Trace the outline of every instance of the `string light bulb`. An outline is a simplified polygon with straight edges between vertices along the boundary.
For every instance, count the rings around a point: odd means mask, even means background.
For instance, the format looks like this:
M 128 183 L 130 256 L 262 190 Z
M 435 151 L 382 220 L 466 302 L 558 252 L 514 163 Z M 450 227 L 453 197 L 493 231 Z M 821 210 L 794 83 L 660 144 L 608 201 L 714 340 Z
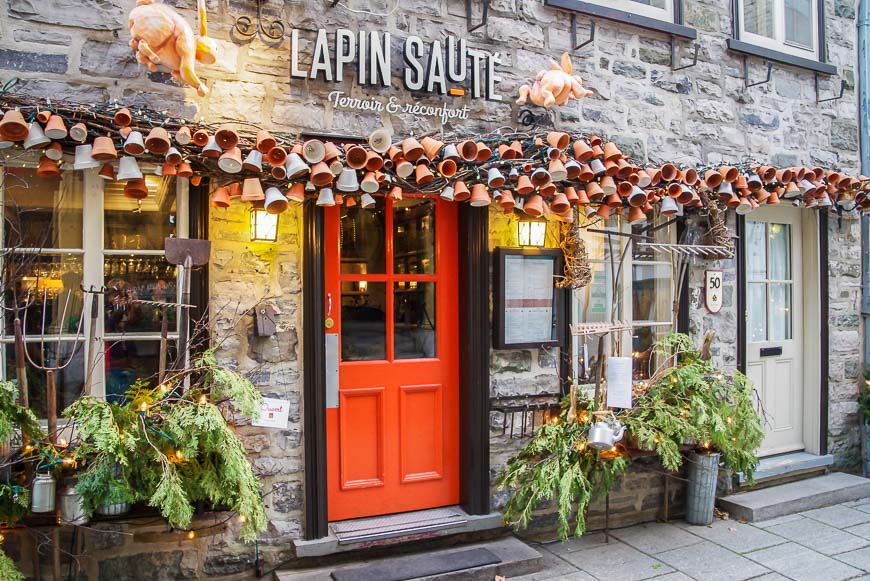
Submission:
M 187 537 L 190 541 L 191 540 L 195 539 L 196 535 L 195 531 L 193 530 L 189 530 L 187 533 Z
M 4 536 L 1 532 L 0 535 L 0 544 L 4 543 L 5 541 L 5 534 Z
M 200 405 L 204 405 L 207 403 L 207 399 L 204 393 L 199 397 L 199 403 Z
M 33 451 L 34 450 L 34 446 L 30 444 L 27 444 L 24 448 L 24 452 L 27 453 L 29 453 Z
M 73 464 L 73 459 L 70 457 L 64 457 L 62 461 L 65 466 L 69 466 Z
M 238 520 L 240 523 L 244 523 L 247 521 L 247 517 L 244 515 L 239 515 Z
M 161 393 L 166 393 L 168 389 L 165 383 L 161 383 L 158 388 Z
M 733 418 L 732 416 L 728 416 L 726 419 L 726 421 L 728 424 L 732 424 L 733 422 Z
M 579 441 L 576 446 L 577 450 L 581 452 L 585 450 L 586 446 L 586 442 L 584 441 Z
M 182 462 L 184 461 L 184 455 L 182 451 L 183 450 L 176 450 L 175 455 L 177 461 Z
M 146 412 L 148 408 L 148 406 L 147 402 L 143 401 L 139 406 L 140 412 Z

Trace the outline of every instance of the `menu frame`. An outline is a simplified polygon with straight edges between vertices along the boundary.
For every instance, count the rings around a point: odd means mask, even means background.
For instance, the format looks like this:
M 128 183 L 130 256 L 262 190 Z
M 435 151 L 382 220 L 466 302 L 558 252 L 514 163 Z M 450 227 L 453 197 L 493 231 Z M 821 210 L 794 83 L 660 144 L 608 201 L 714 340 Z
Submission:
M 537 248 L 495 247 L 493 303 L 494 309 L 493 318 L 494 335 L 493 339 L 494 347 L 499 349 L 530 348 L 561 345 L 558 322 L 564 319 L 564 293 L 554 285 L 563 271 L 563 259 L 562 250 L 555 248 Z M 546 271 L 550 278 L 551 313 L 549 334 L 544 332 L 541 327 L 529 328 L 525 336 L 517 337 L 516 328 L 516 321 L 511 321 L 512 317 L 506 308 L 507 302 L 506 292 L 508 288 L 516 289 L 518 281 L 510 279 L 512 270 L 516 268 L 517 260 L 522 260 L 524 273 L 530 265 L 543 271 L 542 262 L 546 264 Z M 508 333 L 508 325 L 514 323 Z M 545 333 L 548 338 L 541 338 Z M 543 291 L 542 287 L 536 291 Z

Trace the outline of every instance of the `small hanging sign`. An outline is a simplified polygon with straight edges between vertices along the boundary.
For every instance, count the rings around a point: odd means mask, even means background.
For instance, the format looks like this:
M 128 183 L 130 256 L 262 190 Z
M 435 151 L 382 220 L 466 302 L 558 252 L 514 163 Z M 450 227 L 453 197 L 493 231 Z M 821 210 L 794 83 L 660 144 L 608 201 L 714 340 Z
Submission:
M 633 373 L 632 368 L 632 357 L 608 357 L 606 377 L 607 381 L 606 390 L 606 407 L 628 409 L 632 408 L 632 391 L 633 387 L 632 380 Z
M 723 305 L 723 290 L 722 286 L 723 280 L 723 270 L 705 270 L 705 306 L 709 312 L 715 314 L 720 311 Z
M 288 425 L 289 410 L 290 402 L 287 400 L 272 398 L 263 398 L 259 418 L 252 421 L 252 425 L 255 426 L 282 429 L 287 429 Z

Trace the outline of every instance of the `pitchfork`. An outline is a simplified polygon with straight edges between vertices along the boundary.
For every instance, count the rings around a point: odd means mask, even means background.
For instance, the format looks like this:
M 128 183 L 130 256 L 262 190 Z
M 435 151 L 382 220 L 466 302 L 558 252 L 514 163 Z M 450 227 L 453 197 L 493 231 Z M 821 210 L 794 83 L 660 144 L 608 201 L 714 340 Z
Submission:
M 36 363 L 25 348 L 24 352 L 27 359 L 32 366 L 46 373 L 46 389 L 48 434 L 52 444 L 57 444 L 57 402 L 55 374 L 69 366 L 75 358 L 82 332 L 83 313 L 80 314 L 75 338 L 72 351 L 65 361 L 61 362 L 60 353 L 63 334 L 63 326 L 66 319 L 72 290 L 67 291 L 67 295 L 59 321 L 54 359 L 54 364 L 50 365 L 46 357 L 46 317 L 48 293 L 46 288 L 43 292 L 43 307 L 40 331 L 40 363 Z M 26 334 L 26 322 L 29 308 L 25 308 L 22 326 L 25 330 L 23 335 Z M 26 341 L 26 336 L 22 336 L 22 342 Z

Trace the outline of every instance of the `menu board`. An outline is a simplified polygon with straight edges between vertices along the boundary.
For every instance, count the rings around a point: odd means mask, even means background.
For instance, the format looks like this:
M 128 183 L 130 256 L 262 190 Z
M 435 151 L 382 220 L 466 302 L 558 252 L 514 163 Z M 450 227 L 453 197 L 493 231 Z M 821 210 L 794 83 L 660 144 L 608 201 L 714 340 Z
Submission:
M 496 323 L 496 347 L 508 348 L 512 347 L 550 345 L 556 343 L 555 324 L 557 313 L 557 295 L 554 278 L 557 273 L 558 256 L 547 249 L 498 249 L 505 251 L 499 255 L 499 278 L 500 288 L 496 288 Z

